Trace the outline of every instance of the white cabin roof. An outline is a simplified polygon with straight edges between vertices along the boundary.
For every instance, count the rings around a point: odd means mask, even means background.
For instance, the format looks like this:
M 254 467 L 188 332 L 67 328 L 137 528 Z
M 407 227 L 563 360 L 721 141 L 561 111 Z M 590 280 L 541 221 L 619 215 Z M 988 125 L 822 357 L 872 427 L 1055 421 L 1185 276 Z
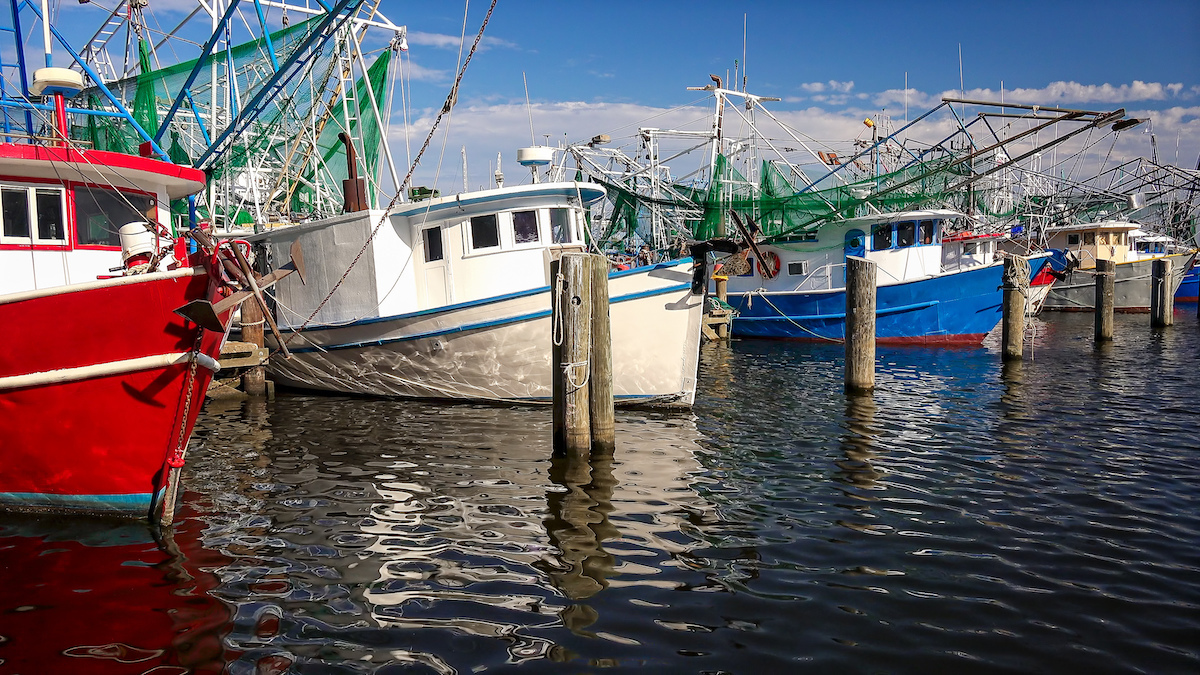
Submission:
M 920 210 L 880 213 L 848 219 L 842 222 L 847 225 L 867 226 L 868 227 L 879 223 L 904 221 L 909 220 L 961 218 L 969 217 L 959 211 L 948 209 L 926 209 Z
M 424 223 L 491 213 L 524 207 L 535 207 L 542 204 L 566 199 L 577 198 L 586 206 L 604 198 L 607 192 L 602 186 L 591 183 L 570 181 L 513 186 L 464 193 L 414 202 L 396 207 L 392 211 L 393 216 L 418 219 Z

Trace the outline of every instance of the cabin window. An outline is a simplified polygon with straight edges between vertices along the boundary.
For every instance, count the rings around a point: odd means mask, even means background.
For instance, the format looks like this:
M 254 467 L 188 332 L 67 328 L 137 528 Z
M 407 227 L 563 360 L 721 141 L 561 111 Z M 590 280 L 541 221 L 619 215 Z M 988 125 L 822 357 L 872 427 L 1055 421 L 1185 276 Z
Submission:
M 38 189 L 35 193 L 38 233 L 38 238 L 42 240 L 65 240 L 65 229 L 62 191 L 56 190 L 50 190 Z
M 963 255 L 974 255 L 978 252 L 978 247 L 977 242 L 963 242 Z
M 911 246 L 915 242 L 916 232 L 916 223 L 913 221 L 905 221 L 897 224 L 896 230 L 897 240 L 897 246 L 901 248 Z
M 538 225 L 535 211 L 521 211 L 512 213 L 513 221 L 514 240 L 515 244 L 535 243 L 539 241 Z
M 1080 242 L 1080 234 L 1068 234 L 1068 245 L 1078 245 Z
M 787 266 L 789 276 L 802 276 L 808 274 L 808 270 L 809 266 L 808 261 L 794 261 L 788 263 L 788 268 Z
M 1108 238 L 1108 234 L 1103 232 L 1099 234 L 1099 244 L 1106 245 L 1109 243 Z
M 154 199 L 146 195 L 89 187 L 73 188 L 77 243 L 81 245 L 97 245 L 120 246 L 119 231 L 121 226 L 131 223 L 158 220 Z
M 3 233 L 5 237 L 17 237 L 26 238 L 30 237 L 30 228 L 28 198 L 28 190 L 21 188 L 3 188 L 0 192 L 0 210 L 3 221 Z
M 1095 245 L 1095 232 L 1088 232 L 1084 234 L 1084 245 Z
M 892 245 L 892 227 L 890 223 L 877 224 L 873 229 L 872 250 L 876 251 L 889 249 Z
M 471 218 L 471 237 L 473 250 L 496 247 L 500 246 L 497 218 L 496 214 L 490 214 Z
M 560 244 L 571 243 L 570 220 L 570 210 L 565 208 L 552 208 L 550 211 L 550 217 L 553 243 Z
M 919 235 L 921 244 L 925 245 L 929 245 L 934 243 L 935 236 L 936 232 L 935 221 L 931 220 L 922 220 L 919 224 Z
M 424 246 L 424 256 L 425 262 L 441 261 L 444 257 L 441 230 L 440 226 L 424 229 L 422 233 Z
M 65 226 L 63 192 L 60 188 L 34 188 L 7 186 L 0 189 L 0 220 L 2 224 L 0 231 L 4 238 L 24 239 L 26 243 L 65 243 Z

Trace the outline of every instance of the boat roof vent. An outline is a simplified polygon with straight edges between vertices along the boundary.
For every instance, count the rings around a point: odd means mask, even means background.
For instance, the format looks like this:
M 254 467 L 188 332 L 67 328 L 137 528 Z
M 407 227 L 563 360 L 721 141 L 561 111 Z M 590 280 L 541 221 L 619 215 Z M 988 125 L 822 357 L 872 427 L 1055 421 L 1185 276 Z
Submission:
M 555 148 L 546 146 L 534 146 L 532 147 L 519 148 L 517 152 L 517 160 L 520 165 L 527 167 L 548 165 L 552 162 Z
M 51 95 L 60 93 L 69 98 L 76 96 L 84 88 L 82 74 L 68 68 L 54 67 L 44 67 L 35 71 L 34 78 L 30 91 L 33 95 Z

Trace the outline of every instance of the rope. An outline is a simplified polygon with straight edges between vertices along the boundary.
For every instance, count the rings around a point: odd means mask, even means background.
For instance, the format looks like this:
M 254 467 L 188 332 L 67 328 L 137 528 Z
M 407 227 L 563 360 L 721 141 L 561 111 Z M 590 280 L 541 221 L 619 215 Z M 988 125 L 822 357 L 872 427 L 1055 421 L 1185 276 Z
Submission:
M 554 346 L 559 347 L 562 345 L 565 334 L 564 318 L 561 306 L 561 299 L 563 292 L 563 286 L 565 282 L 565 277 L 560 271 L 556 278 L 555 286 L 553 316 L 554 316 L 553 337 L 553 342 Z
M 757 291 L 747 294 L 747 300 L 754 294 L 760 295 L 765 302 L 783 318 L 793 325 L 805 332 L 810 334 L 820 340 L 836 343 L 841 343 L 845 341 L 823 336 L 797 322 L 780 310 L 767 298 L 763 289 L 758 289 Z
M 561 364 L 568 383 L 574 390 L 579 390 L 588 384 L 590 377 L 590 362 L 587 360 L 581 362 L 567 363 Z M 584 372 L 583 382 L 575 383 L 571 369 L 579 367 L 587 368 Z
M 436 118 L 422 146 L 413 161 L 404 179 L 398 187 L 396 193 L 391 199 L 382 216 L 364 243 L 362 247 L 340 278 L 299 328 L 293 330 L 284 343 L 289 344 L 293 338 L 307 327 L 338 289 L 367 250 L 377 233 L 388 220 L 388 214 L 399 200 L 406 186 L 411 179 L 423 155 L 429 146 L 442 119 L 451 109 L 457 100 L 457 92 L 465 71 L 478 47 L 498 0 L 493 0 L 465 60 L 460 69 L 443 106 Z

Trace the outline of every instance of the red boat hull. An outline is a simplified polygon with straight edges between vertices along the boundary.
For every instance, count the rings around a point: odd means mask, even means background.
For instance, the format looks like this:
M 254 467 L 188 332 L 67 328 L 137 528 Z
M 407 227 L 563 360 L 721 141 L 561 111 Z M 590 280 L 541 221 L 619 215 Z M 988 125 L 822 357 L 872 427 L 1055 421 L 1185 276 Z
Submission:
M 111 285 L 85 284 L 52 289 L 45 296 L 28 298 L 0 297 L 0 446 L 0 508 L 111 513 L 155 519 L 169 488 L 169 460 L 184 448 L 200 409 L 213 371 L 199 364 L 191 375 L 191 353 L 200 335 L 200 353 L 216 359 L 225 335 L 205 330 L 173 312 L 190 301 L 215 298 L 216 285 L 198 268 L 191 275 L 153 274 L 129 278 Z M 121 371 L 106 374 L 95 367 Z M 30 378 L 38 382 L 20 387 Z M 148 367 L 146 360 L 161 361 Z

